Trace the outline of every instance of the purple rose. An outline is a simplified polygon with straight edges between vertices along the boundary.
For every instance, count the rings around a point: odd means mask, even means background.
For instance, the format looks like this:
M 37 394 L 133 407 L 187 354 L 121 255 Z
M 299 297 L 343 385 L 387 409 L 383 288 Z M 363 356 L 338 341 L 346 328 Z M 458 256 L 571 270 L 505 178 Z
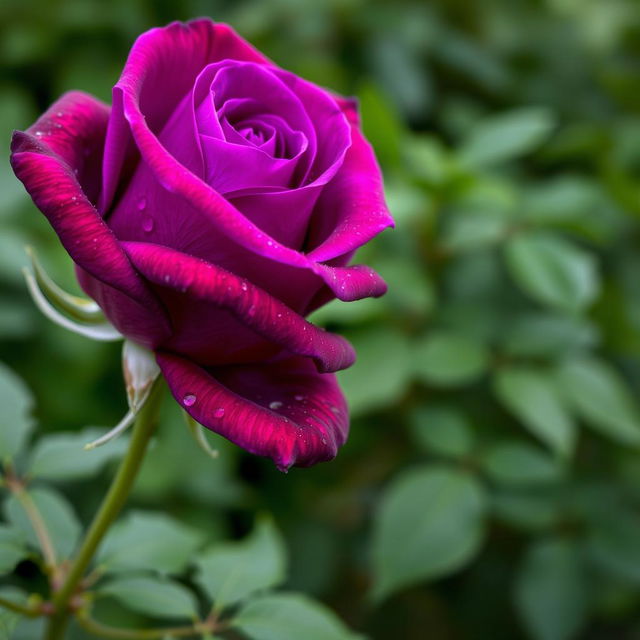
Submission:
M 334 297 L 347 301 L 384 294 L 385 284 L 371 268 L 348 264 L 355 250 L 393 223 L 383 198 L 381 176 L 373 152 L 360 131 L 355 102 L 338 97 L 274 65 L 227 26 L 203 19 L 152 30 L 138 37 L 114 91 L 112 109 L 84 93 L 66 93 L 27 131 L 13 134 L 12 167 L 76 263 L 79 282 L 123 335 L 153 350 L 174 397 L 195 420 L 254 453 L 272 457 L 280 470 L 331 459 L 346 439 L 349 424 L 346 404 L 332 372 L 351 366 L 355 356 L 349 343 L 308 323 L 303 317 Z

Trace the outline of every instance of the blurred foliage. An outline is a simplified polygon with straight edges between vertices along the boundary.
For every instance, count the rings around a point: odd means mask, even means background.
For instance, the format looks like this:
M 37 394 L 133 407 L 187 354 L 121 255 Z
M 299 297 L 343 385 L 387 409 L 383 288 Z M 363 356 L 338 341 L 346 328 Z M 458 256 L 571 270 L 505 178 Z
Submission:
M 432 1 L 296 0 L 247 1 L 167 0 L 5 0 L 0 6 L 0 127 L 7 146 L 11 128 L 27 126 L 61 91 L 79 87 L 107 100 L 134 36 L 151 26 L 203 14 L 229 23 L 284 67 L 342 93 L 359 96 L 365 131 L 379 154 L 397 227 L 361 252 L 360 259 L 374 265 L 389 282 L 389 294 L 381 300 L 331 304 L 314 315 L 315 321 L 347 335 L 358 349 L 358 363 L 340 376 L 353 410 L 352 436 L 335 462 L 286 475 L 215 437 L 210 440 L 221 453 L 215 462 L 199 451 L 170 403 L 128 510 L 102 553 L 112 575 L 97 606 L 103 620 L 132 627 L 150 617 L 188 611 L 194 605 L 185 583 L 220 599 L 219 569 L 252 552 L 255 575 L 225 589 L 222 603 L 245 597 L 244 588 L 284 585 L 324 601 L 354 629 L 374 639 L 632 639 L 640 635 L 640 240 L 640 7 L 635 0 L 436 0 Z M 0 161 L 0 357 L 11 369 L 0 368 L 0 447 L 5 455 L 22 452 L 32 429 L 31 400 L 22 380 L 34 391 L 38 441 L 32 455 L 18 454 L 19 464 L 33 475 L 32 496 L 50 521 L 62 554 L 94 512 L 114 465 L 108 454 L 91 468 L 71 451 L 86 424 L 114 425 L 126 409 L 117 346 L 93 343 L 48 324 L 29 303 L 20 274 L 23 243 L 35 244 L 49 270 L 70 289 L 75 285 L 68 259 L 4 161 Z M 275 591 L 252 598 L 236 618 L 241 630 L 254 638 L 346 638 L 342 626 L 305 596 Z M 42 588 L 42 578 L 30 551 L 34 536 L 10 497 L 0 532 L 0 566 L 9 573 L 0 594 L 11 599 Z M 122 552 L 153 530 L 163 534 L 141 554 Z M 38 633 L 32 622 L 21 622 L 7 637 L 32 640 Z M 0 635 L 17 623 L 14 614 L 0 615 Z M 187 583 L 158 577 L 178 574 L 191 565 Z M 272 513 L 251 533 L 256 510 Z M 153 575 L 135 573 L 141 560 Z

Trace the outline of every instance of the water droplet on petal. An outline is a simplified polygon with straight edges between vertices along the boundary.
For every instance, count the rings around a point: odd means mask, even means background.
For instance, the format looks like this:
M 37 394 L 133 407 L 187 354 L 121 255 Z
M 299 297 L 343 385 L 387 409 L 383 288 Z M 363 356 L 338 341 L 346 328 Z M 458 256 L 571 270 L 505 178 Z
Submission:
M 138 200 L 137 205 L 137 209 L 141 211 L 145 209 L 147 205 L 147 202 L 145 197 L 142 197 Z
M 273 410 L 276 410 L 282 407 L 283 405 L 284 404 L 280 401 L 273 401 L 269 403 L 269 408 Z
M 153 218 L 149 217 L 147 217 L 143 219 L 142 223 L 142 227 L 144 231 L 148 233 L 152 231 L 154 227 L 154 222 Z
M 213 415 L 214 415 L 215 418 L 221 418 L 223 417 L 225 413 L 225 409 L 223 408 L 219 408 L 215 410 Z
M 294 396 L 294 399 L 297 401 L 302 401 L 306 398 L 304 397 L 306 396 L 298 394 Z
M 195 395 L 190 393 L 186 394 L 183 398 L 183 403 L 185 406 L 190 407 L 194 405 L 197 399 Z
M 243 291 L 247 291 L 248 287 L 248 284 L 244 281 L 242 281 L 241 284 L 241 288 Z

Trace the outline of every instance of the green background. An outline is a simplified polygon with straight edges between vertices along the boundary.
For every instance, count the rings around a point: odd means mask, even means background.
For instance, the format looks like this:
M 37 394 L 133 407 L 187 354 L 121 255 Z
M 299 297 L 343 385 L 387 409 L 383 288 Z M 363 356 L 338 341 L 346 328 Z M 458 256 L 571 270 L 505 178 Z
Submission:
M 28 300 L 20 271 L 25 243 L 34 245 L 49 271 L 69 288 L 75 287 L 69 259 L 8 168 L 10 130 L 25 127 L 63 91 L 77 87 L 107 100 L 135 36 L 149 27 L 201 15 L 229 23 L 281 66 L 340 93 L 359 96 L 365 130 L 384 169 L 389 204 L 398 224 L 359 254 L 389 281 L 389 293 L 382 300 L 330 304 L 314 320 L 349 337 L 358 351 L 358 364 L 341 376 L 353 413 L 351 438 L 334 462 L 282 475 L 268 462 L 211 437 L 221 456 L 214 462 L 196 449 L 175 409 L 167 402 L 160 436 L 144 467 L 131 506 L 163 512 L 204 532 L 208 541 L 245 536 L 257 511 L 270 512 L 286 541 L 290 562 L 286 586 L 323 600 L 356 631 L 375 639 L 628 639 L 640 637 L 640 256 L 640 5 L 632 0 L 521 0 L 447 1 L 281 0 L 268 2 L 5 0 L 0 5 L 0 132 L 5 150 L 0 161 L 0 358 L 33 389 L 38 434 L 114 425 L 126 410 L 117 345 L 96 344 L 47 323 Z M 113 470 L 108 466 L 89 480 L 56 482 L 84 523 L 90 518 Z M 25 560 L 4 581 L 37 591 L 43 585 L 34 563 Z M 145 621 L 106 598 L 103 619 L 134 626 Z M 0 410 L 0 429 L 8 432 L 10 411 Z

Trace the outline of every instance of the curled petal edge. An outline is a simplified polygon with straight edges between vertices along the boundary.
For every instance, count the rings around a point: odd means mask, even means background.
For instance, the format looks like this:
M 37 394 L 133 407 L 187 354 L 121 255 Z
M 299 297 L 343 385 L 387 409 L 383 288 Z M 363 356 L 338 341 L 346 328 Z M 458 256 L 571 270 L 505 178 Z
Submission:
M 156 353 L 157 361 L 175 399 L 195 421 L 228 439 L 251 453 L 272 458 L 278 469 L 285 472 L 292 466 L 308 466 L 333 459 L 346 438 L 348 429 L 348 413 L 346 403 L 333 374 L 320 374 L 303 358 L 293 358 L 288 361 L 243 367 L 219 368 L 211 373 L 193 362 L 171 353 L 160 351 Z M 265 393 L 279 396 L 281 400 L 264 404 L 257 399 Z
M 268 340 L 277 343 L 292 353 L 313 358 L 319 370 L 323 372 L 337 371 L 349 367 L 355 361 L 355 353 L 348 341 L 340 336 L 326 332 L 307 321 L 280 301 L 246 280 L 211 263 L 163 246 L 146 243 L 124 242 L 122 246 L 132 262 L 141 274 L 151 282 L 181 292 L 188 292 L 189 298 L 205 301 L 230 311 L 240 322 Z

